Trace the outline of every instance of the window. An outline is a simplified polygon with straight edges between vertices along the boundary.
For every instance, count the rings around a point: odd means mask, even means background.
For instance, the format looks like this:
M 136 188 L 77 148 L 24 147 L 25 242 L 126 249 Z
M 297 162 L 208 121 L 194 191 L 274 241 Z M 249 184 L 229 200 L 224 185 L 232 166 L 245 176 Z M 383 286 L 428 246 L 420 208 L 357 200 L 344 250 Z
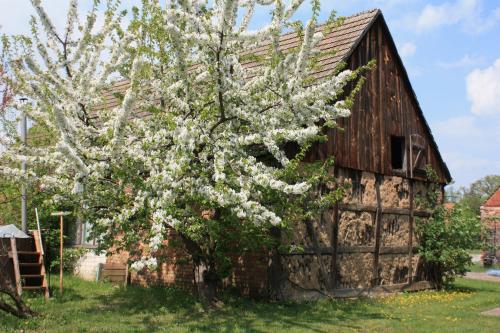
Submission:
M 395 170 L 404 170 L 405 168 L 405 139 L 404 137 L 396 136 L 391 136 L 391 161 L 392 169 Z
M 92 229 L 92 227 L 90 223 L 86 222 L 84 223 L 82 223 L 82 243 L 81 245 L 85 247 L 93 247 L 97 245 L 96 239 L 95 238 L 91 238 L 90 236 Z

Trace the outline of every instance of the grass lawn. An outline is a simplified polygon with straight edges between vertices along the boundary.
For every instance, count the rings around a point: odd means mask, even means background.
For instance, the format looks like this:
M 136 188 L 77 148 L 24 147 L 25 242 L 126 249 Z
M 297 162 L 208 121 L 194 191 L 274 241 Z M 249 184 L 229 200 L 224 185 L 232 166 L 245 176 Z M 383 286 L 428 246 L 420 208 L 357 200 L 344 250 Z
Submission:
M 56 297 L 46 302 L 39 295 L 33 295 L 27 299 L 32 308 L 40 313 L 39 317 L 22 321 L 0 312 L 0 332 L 24 331 L 43 332 L 244 332 L 452 332 L 500 332 L 500 317 L 484 317 L 480 312 L 500 306 L 500 283 L 486 282 L 458 279 L 451 290 L 440 292 L 426 292 L 397 295 L 378 299 L 344 300 L 327 300 L 299 303 L 274 303 L 253 301 L 229 297 L 225 299 L 223 308 L 216 310 L 206 310 L 193 298 L 181 291 L 168 288 L 154 288 L 144 289 L 132 286 L 126 289 L 105 283 L 99 284 L 84 281 L 69 276 L 65 281 L 66 289 L 63 297 Z

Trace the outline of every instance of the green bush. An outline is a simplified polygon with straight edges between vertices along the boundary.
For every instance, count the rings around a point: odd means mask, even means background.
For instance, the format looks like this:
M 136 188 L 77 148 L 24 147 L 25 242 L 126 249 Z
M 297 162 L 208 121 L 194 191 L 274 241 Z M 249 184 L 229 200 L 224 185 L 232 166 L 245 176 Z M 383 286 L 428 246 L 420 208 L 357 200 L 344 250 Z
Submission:
M 419 238 L 419 252 L 424 260 L 426 278 L 438 288 L 441 288 L 453 280 L 455 276 L 465 274 L 472 263 L 469 251 L 480 247 L 480 242 L 482 230 L 482 224 L 480 220 L 470 208 L 457 205 L 452 210 L 447 210 L 440 206 L 435 207 L 431 217 L 426 221 L 423 220 L 416 224 L 417 237 Z
M 416 198 L 417 204 L 432 211 L 431 216 L 428 220 L 417 219 L 415 228 L 419 244 L 418 251 L 424 262 L 424 270 L 425 278 L 439 289 L 453 281 L 456 275 L 464 275 L 472 264 L 472 258 L 468 251 L 483 247 L 481 239 L 484 239 L 483 225 L 473 209 L 466 205 L 457 204 L 451 209 L 445 209 L 441 203 L 440 195 L 441 191 L 436 172 L 428 165 L 426 171 L 428 182 L 428 191 L 423 195 Z
M 89 250 L 84 248 L 68 248 L 63 250 L 63 270 L 69 273 L 73 273 L 75 267 L 78 260 Z M 60 264 L 60 256 L 56 256 L 50 264 L 50 270 L 53 272 L 59 270 Z

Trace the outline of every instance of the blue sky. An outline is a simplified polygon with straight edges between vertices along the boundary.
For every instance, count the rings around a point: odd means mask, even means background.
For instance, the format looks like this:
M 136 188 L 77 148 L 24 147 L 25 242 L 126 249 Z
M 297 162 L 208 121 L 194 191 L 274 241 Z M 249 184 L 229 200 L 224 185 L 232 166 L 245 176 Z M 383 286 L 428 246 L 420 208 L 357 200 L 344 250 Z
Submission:
M 457 185 L 465 185 L 488 174 L 500 174 L 500 0 L 437 0 L 433 1 L 413 0 L 322 0 L 322 19 L 326 19 L 332 9 L 345 16 L 373 8 L 381 9 L 409 74 L 411 82 L 443 156 Z M 27 31 L 28 16 L 32 13 L 28 0 L 0 0 L 0 33 L 21 33 Z M 44 0 L 44 4 L 58 26 L 63 26 L 68 0 Z M 307 19 L 308 10 L 306 5 L 296 16 L 301 19 Z M 81 0 L 82 5 L 88 5 L 91 0 Z M 138 2 L 122 0 L 124 5 Z M 254 22 L 255 27 L 261 23 L 259 17 Z

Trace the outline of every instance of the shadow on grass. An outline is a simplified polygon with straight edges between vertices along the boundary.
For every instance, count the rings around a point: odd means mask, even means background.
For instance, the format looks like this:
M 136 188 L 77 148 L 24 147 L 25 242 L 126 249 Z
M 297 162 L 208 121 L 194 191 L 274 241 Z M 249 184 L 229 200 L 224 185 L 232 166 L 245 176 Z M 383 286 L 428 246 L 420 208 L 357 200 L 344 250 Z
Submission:
M 136 313 L 148 313 L 155 314 L 163 312 L 167 309 L 171 312 L 184 312 L 188 313 L 193 311 L 197 308 L 198 304 L 195 298 L 184 291 L 176 288 L 164 287 L 155 287 L 145 288 L 137 286 L 129 286 L 126 288 L 117 288 L 112 293 L 98 296 L 100 303 L 123 313 L 133 314 Z
M 486 292 L 497 293 L 500 289 L 494 285 L 499 283 L 497 282 L 487 281 L 468 279 L 466 286 L 461 279 L 457 279 L 454 283 L 446 287 L 444 291 L 457 292 L 473 293 L 482 292 Z
M 165 287 L 142 288 L 134 286 L 117 289 L 112 294 L 99 296 L 100 309 L 86 309 L 90 312 L 103 310 L 116 312 L 123 316 L 138 315 L 142 317 L 143 325 L 152 330 L 158 323 L 159 316 L 165 315 L 174 317 L 173 321 L 179 323 L 189 331 L 216 332 L 242 330 L 250 332 L 266 332 L 273 331 L 272 327 L 279 328 L 301 328 L 306 331 L 317 332 L 324 332 L 318 325 L 337 326 L 356 330 L 363 328 L 362 324 L 364 320 L 372 320 L 385 319 L 381 313 L 374 310 L 373 301 L 368 299 L 352 300 L 324 300 L 298 303 L 290 302 L 274 302 L 256 301 L 228 295 L 222 295 L 224 305 L 218 309 L 206 309 L 191 295 L 181 290 Z
M 376 300 L 369 299 L 349 300 L 323 300 L 297 303 L 293 302 L 271 302 L 246 299 L 226 294 L 221 297 L 224 304 L 220 309 L 205 309 L 196 298 L 184 291 L 175 288 L 163 287 L 144 288 L 136 286 L 118 287 L 107 284 L 96 284 L 74 279 L 69 279 L 63 295 L 59 296 L 56 288 L 53 299 L 47 302 L 39 295 L 30 299 L 41 316 L 25 322 L 0 314 L 0 330 L 12 331 L 22 329 L 37 331 L 56 331 L 62 327 L 73 327 L 74 330 L 111 332 L 115 328 L 138 332 L 169 331 L 175 329 L 179 331 L 222 332 L 263 332 L 286 331 L 287 329 L 302 330 L 306 332 L 327 332 L 334 328 L 340 331 L 362 331 L 367 329 L 367 321 L 387 320 L 383 311 Z M 392 315 L 391 320 L 401 320 Z

